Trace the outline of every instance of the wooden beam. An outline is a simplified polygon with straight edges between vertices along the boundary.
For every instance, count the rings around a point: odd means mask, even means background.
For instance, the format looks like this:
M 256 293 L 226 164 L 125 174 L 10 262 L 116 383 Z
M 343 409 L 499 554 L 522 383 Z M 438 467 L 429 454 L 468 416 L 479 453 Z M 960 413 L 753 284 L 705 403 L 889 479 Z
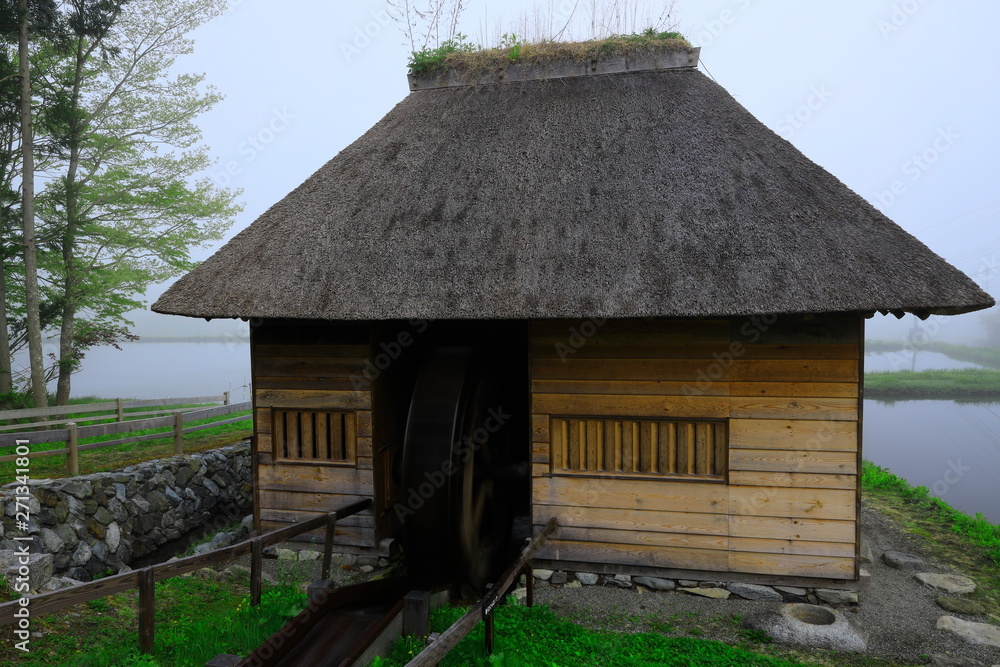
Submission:
M 403 635 L 425 638 L 430 635 L 430 591 L 411 591 L 404 597 L 403 616 Z

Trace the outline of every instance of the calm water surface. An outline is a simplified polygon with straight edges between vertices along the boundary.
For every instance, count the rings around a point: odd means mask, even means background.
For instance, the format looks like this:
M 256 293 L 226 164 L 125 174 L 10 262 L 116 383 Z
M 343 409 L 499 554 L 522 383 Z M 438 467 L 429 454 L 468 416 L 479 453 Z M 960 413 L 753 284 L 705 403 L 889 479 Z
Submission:
M 863 458 L 885 467 L 914 485 L 922 485 L 957 509 L 970 514 L 981 513 L 995 523 L 1000 523 L 1000 403 L 986 404 L 961 403 L 952 401 L 902 401 L 888 404 L 866 399 L 864 409 Z
M 231 390 L 233 401 L 249 400 L 248 386 L 250 379 L 249 345 L 244 341 L 227 342 L 183 343 L 141 343 L 123 344 L 120 351 L 110 347 L 95 348 L 87 353 L 82 371 L 73 377 L 72 395 L 77 396 L 117 397 L 143 399 L 216 395 Z
M 883 352 L 866 354 L 864 360 L 866 372 L 877 372 L 888 371 L 892 372 L 907 371 L 970 369 L 984 368 L 983 366 L 973 363 L 955 360 L 943 354 L 937 352 L 921 351 L 915 353 L 902 351 L 898 352 Z

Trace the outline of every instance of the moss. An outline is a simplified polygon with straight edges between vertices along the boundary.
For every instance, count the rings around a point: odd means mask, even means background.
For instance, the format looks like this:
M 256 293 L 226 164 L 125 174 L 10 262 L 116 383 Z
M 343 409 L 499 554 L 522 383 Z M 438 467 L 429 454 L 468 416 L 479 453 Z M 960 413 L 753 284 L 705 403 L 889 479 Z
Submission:
M 514 35 L 505 35 L 497 48 L 484 49 L 477 45 L 465 42 L 463 36 L 447 42 L 436 48 L 413 53 L 409 65 L 410 74 L 420 77 L 434 76 L 446 71 L 455 70 L 473 76 L 498 69 L 511 64 L 546 64 L 561 61 L 584 62 L 596 59 L 654 51 L 689 49 L 692 45 L 678 32 L 660 32 L 648 28 L 645 32 L 628 35 L 617 35 L 604 39 L 580 42 L 565 42 L 543 41 L 536 43 L 523 43 Z

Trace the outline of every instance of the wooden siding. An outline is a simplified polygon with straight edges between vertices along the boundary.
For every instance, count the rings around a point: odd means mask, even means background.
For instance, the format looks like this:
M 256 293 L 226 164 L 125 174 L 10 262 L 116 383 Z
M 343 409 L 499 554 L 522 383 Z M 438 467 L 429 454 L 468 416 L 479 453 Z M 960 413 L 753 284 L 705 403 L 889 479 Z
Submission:
M 629 566 L 849 580 L 857 578 L 856 545 L 858 510 L 858 422 L 860 327 L 855 316 L 738 320 L 593 322 L 561 321 L 535 323 L 531 338 L 533 521 L 538 528 L 554 515 L 563 527 L 539 558 Z M 600 449 L 588 450 L 602 425 L 614 420 L 724 420 L 728 425 L 726 484 L 679 477 L 645 478 L 591 469 L 587 475 L 558 474 L 568 467 L 589 467 L 590 457 L 601 466 Z M 580 447 L 575 458 L 567 441 Z M 579 432 L 570 434 L 574 419 Z
M 371 384 L 364 373 L 369 354 L 366 327 L 345 328 L 331 324 L 266 322 L 264 326 L 255 329 L 252 336 L 252 358 L 254 377 L 257 481 L 256 502 L 262 530 L 273 530 L 373 496 L 373 459 L 371 433 Z M 282 413 L 295 414 L 345 414 L 340 431 L 342 439 L 317 426 L 310 433 L 309 443 L 297 443 L 292 451 L 284 449 L 278 433 L 282 432 Z M 374 514 L 369 511 L 337 523 L 335 542 L 339 546 L 373 548 L 377 545 Z M 336 452 L 327 451 L 328 457 L 346 459 L 323 461 L 317 454 L 316 444 L 322 436 Z M 305 540 L 321 539 L 321 534 L 306 534 Z M 305 432 L 301 428 L 294 431 L 298 436 Z

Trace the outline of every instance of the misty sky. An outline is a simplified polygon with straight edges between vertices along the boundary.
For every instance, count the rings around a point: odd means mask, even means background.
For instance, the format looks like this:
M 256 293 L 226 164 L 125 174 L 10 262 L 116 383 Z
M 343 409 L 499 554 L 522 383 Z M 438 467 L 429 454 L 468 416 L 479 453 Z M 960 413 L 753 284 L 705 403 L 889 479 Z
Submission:
M 846 0 L 819 3 L 785 0 L 679 0 L 676 20 L 693 45 L 702 46 L 702 67 L 751 112 L 937 252 L 996 294 L 1000 285 L 1000 190 L 998 186 L 1000 46 L 995 34 L 1000 21 L 1000 4 L 992 0 Z M 261 0 L 232 0 L 229 12 L 196 32 L 196 53 L 179 61 L 180 70 L 204 73 L 228 98 L 200 121 L 206 141 L 219 162 L 210 174 L 219 182 L 243 189 L 246 209 L 229 236 L 249 224 L 370 127 L 408 94 L 405 72 L 409 49 L 397 25 L 385 20 L 386 3 L 375 0 L 344 2 L 297 0 L 276 11 L 274 3 Z M 461 28 L 477 42 L 484 33 L 492 40 L 497 18 L 513 18 L 541 3 L 519 1 L 496 3 L 471 0 Z M 238 325 L 147 314 L 136 317 L 141 335 L 212 335 Z M 583 25 L 590 21 L 581 7 L 575 18 Z M 971 314 L 947 325 L 960 330 Z M 870 328 L 880 332 L 884 319 L 878 316 Z M 556 8 L 574 4 L 555 0 Z

